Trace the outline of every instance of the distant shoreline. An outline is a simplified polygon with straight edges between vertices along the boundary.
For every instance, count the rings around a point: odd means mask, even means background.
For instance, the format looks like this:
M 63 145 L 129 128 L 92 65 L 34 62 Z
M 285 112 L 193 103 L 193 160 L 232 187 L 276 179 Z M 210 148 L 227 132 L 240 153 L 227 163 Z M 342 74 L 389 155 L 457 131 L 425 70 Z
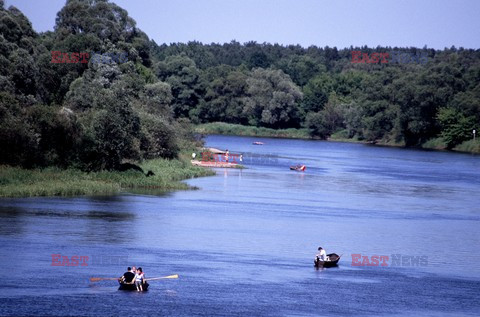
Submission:
M 322 140 L 322 139 L 311 137 L 308 133 L 308 129 L 297 129 L 293 128 L 285 129 L 275 129 L 260 127 L 249 126 L 219 122 L 200 124 L 193 127 L 196 133 L 208 135 L 226 135 L 252 137 L 279 138 L 309 140 Z M 410 147 L 413 149 L 418 149 L 457 153 L 480 154 L 480 140 L 473 141 L 473 140 L 466 141 L 451 150 L 447 149 L 441 138 L 434 138 L 417 147 Z M 384 142 L 380 140 L 376 142 L 372 142 L 350 138 L 346 138 L 333 134 L 332 136 L 322 141 L 328 141 L 365 144 L 388 147 L 409 148 L 400 143 Z

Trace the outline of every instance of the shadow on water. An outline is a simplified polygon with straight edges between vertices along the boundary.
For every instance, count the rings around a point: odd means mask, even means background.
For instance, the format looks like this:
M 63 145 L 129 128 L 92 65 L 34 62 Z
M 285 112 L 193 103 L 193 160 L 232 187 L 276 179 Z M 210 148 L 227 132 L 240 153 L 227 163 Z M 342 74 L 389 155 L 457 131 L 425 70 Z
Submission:
M 18 207 L 6 207 L 0 206 L 0 224 L 1 222 L 0 231 L 0 235 L 8 236 L 21 234 L 23 231 L 24 223 L 20 215 L 25 214 L 26 210 Z
M 73 209 L 71 203 L 66 203 L 66 198 L 41 198 L 30 200 L 12 200 L 10 205 L 0 207 L 0 218 L 2 225 L 0 229 L 0 236 L 10 236 L 14 235 L 21 236 L 28 230 L 35 230 L 42 234 L 61 236 L 67 234 L 71 237 L 80 237 L 80 240 L 90 243 L 113 244 L 127 242 L 135 236 L 134 230 L 135 222 L 135 212 L 127 210 L 133 206 L 125 203 L 130 198 L 126 196 L 110 196 L 106 197 L 91 197 L 73 198 L 75 204 Z M 35 201 L 39 203 L 34 208 L 30 207 Z

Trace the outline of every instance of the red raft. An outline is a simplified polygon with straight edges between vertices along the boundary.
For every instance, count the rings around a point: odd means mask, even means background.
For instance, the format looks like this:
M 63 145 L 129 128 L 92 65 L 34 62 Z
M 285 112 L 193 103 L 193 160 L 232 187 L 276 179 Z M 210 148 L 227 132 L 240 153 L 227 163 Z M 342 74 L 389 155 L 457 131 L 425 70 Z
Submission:
M 290 170 L 302 171 L 305 171 L 306 170 L 306 166 L 304 165 L 297 165 L 296 166 L 292 166 L 291 165 Z

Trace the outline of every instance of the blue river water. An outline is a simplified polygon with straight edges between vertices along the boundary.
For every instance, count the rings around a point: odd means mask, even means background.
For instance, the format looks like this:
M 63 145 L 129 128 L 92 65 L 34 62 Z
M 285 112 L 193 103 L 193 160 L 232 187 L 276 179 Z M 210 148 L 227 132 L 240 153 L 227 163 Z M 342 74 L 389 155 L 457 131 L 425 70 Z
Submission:
M 216 176 L 187 180 L 200 189 L 167 193 L 139 192 L 106 197 L 0 199 L 0 254 L 4 268 L 0 274 L 0 316 L 73 316 L 165 315 L 240 316 L 385 316 L 479 316 L 480 305 L 480 156 L 452 153 L 411 150 L 331 142 L 220 136 L 207 136 L 206 145 L 243 154 L 244 169 L 216 169 Z M 144 293 L 118 291 L 117 281 L 89 282 L 90 277 L 118 277 L 131 265 L 142 266 L 147 278 L 179 274 L 180 278 L 151 281 L 149 291 Z M 319 245 L 342 256 L 338 267 L 314 270 L 313 259 Z M 83 265 L 53 266 L 52 255 L 68 256 L 70 264 L 73 256 L 83 256 Z M 389 257 L 382 265 L 369 265 L 373 256 Z M 306 164 L 306 172 L 290 171 L 289 165 Z M 252 141 L 263 141 L 264 145 L 253 145 Z

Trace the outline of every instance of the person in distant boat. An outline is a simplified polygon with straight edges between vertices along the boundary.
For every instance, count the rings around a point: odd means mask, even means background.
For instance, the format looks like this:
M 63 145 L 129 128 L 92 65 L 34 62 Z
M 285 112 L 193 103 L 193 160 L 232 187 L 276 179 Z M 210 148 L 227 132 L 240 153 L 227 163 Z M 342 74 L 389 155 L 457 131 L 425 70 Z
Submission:
M 128 267 L 127 270 L 128 271 L 124 273 L 120 279 L 120 280 L 122 283 L 133 284 L 135 276 L 135 273 L 132 272 L 132 268 L 130 267 Z
M 320 261 L 325 262 L 323 261 L 328 261 L 328 256 L 326 255 L 326 251 L 321 247 L 319 247 L 318 250 L 319 251 L 316 255 L 315 257 L 316 261 Z
M 226 149 L 225 158 L 227 164 L 229 161 L 229 151 L 230 150 Z
M 140 266 L 137 270 L 137 274 L 135 276 L 135 282 L 137 290 L 138 291 L 143 291 L 143 284 L 145 281 L 145 277 L 141 267 Z

